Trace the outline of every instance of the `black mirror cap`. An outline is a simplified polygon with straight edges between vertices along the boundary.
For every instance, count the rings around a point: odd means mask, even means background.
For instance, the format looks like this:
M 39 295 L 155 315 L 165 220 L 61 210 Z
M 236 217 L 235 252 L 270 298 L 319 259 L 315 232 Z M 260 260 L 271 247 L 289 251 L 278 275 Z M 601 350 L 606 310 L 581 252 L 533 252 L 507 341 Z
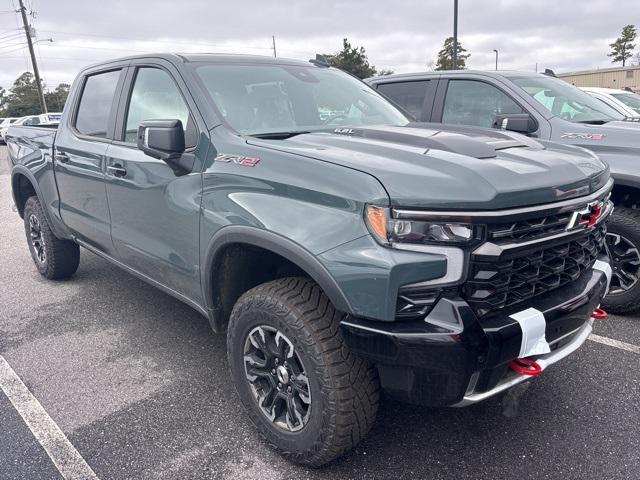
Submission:
M 181 121 L 176 119 L 169 120 L 148 120 L 141 122 L 138 128 L 137 141 L 138 148 L 146 154 L 154 158 L 166 161 L 180 157 L 185 152 L 185 132 Z
M 493 124 L 493 128 L 504 130 L 512 131 L 525 134 L 531 134 L 537 130 L 537 125 L 533 117 L 526 113 L 521 114 L 512 114 L 496 115 L 495 120 Z

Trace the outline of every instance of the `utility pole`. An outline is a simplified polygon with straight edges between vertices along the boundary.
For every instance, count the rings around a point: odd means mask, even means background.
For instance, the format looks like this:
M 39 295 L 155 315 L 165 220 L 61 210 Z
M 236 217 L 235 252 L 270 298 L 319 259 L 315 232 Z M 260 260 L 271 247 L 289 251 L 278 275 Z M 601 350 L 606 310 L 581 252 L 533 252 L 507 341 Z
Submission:
M 42 113 L 47 113 L 47 109 L 44 94 L 37 64 L 31 36 L 31 29 L 27 20 L 26 11 L 22 0 L 19 0 L 20 10 L 24 27 L 29 50 L 33 67 L 36 84 L 38 90 L 40 105 L 41 105 Z
M 452 62 L 452 66 L 453 70 L 457 70 L 457 47 L 458 43 L 457 38 L 458 11 L 458 0 L 454 0 L 454 14 L 453 37 L 453 43 Z
M 493 49 L 493 50 L 495 53 L 495 69 L 497 72 L 498 68 L 498 51 L 497 49 Z
M 272 36 L 273 48 L 273 53 L 274 57 L 277 57 L 276 49 L 276 45 L 275 36 Z

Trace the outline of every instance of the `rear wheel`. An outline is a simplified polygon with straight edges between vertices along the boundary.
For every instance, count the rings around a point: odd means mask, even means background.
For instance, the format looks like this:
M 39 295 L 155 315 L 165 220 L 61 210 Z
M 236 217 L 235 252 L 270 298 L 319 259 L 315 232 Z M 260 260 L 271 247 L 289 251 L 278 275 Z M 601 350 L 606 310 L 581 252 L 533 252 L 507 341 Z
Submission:
M 48 223 L 42 207 L 37 197 L 32 195 L 25 204 L 24 213 L 24 226 L 30 252 L 33 260 L 40 274 L 49 279 L 61 279 L 69 277 L 75 273 L 79 265 L 79 246 L 74 242 L 57 238 L 52 231 Z
M 614 313 L 627 313 L 640 309 L 640 210 L 617 207 L 608 224 L 608 231 L 606 239 L 613 274 L 609 293 L 603 301 L 603 307 Z
M 308 279 L 298 278 L 286 278 L 263 284 L 245 293 L 237 302 L 231 315 L 228 331 L 228 351 L 231 373 L 237 391 L 252 421 L 267 441 L 291 461 L 309 466 L 320 466 L 336 458 L 355 446 L 370 430 L 377 412 L 379 397 L 378 374 L 373 366 L 352 354 L 345 344 L 340 328 L 340 316 L 318 285 Z

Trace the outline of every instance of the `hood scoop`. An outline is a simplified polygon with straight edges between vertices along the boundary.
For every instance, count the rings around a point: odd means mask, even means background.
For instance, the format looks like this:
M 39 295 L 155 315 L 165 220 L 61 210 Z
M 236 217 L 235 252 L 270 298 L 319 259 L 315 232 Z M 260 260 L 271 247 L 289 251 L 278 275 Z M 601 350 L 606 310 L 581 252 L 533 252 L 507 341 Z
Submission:
M 425 149 L 425 154 L 431 149 L 435 149 L 468 156 L 479 159 L 496 158 L 496 151 L 516 147 L 527 147 L 537 150 L 544 149 L 543 145 L 533 139 L 512 132 L 465 126 L 422 123 L 415 122 L 403 127 L 393 126 L 381 126 L 336 128 L 332 133 L 340 135 L 374 140 L 411 146 Z
M 419 128 L 384 126 L 376 127 L 336 128 L 333 134 L 410 146 L 425 149 L 425 153 L 433 149 L 469 156 L 479 159 L 496 158 L 496 149 L 489 143 L 462 134 L 439 130 Z

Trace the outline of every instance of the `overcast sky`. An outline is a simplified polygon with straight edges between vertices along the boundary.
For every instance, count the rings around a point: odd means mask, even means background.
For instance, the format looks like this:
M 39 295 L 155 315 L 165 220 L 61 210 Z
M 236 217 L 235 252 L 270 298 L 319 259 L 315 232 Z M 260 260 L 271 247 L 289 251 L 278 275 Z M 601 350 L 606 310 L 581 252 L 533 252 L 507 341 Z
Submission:
M 352 44 L 365 47 L 371 63 L 378 68 L 392 69 L 397 73 L 425 70 L 430 62 L 434 61 L 445 37 L 452 35 L 453 0 L 314 0 L 244 0 L 226 1 L 204 0 L 24 0 L 36 13 L 33 23 L 37 31 L 37 57 L 43 78 L 50 89 L 61 82 L 71 82 L 80 67 L 103 60 L 146 52 L 224 52 L 272 55 L 271 36 L 276 35 L 277 55 L 307 60 L 319 52 L 330 53 L 340 49 L 343 37 L 348 37 Z M 625 24 L 640 24 L 640 0 L 490 0 L 459 0 L 459 40 L 471 55 L 467 67 L 478 69 L 494 69 L 494 48 L 499 49 L 499 68 L 534 71 L 537 61 L 539 70 L 551 68 L 558 72 L 613 66 L 607 56 L 608 46 L 619 34 Z M 18 0 L 0 0 L 0 86 L 9 87 L 18 75 L 31 68 L 18 14 L 12 13 Z

